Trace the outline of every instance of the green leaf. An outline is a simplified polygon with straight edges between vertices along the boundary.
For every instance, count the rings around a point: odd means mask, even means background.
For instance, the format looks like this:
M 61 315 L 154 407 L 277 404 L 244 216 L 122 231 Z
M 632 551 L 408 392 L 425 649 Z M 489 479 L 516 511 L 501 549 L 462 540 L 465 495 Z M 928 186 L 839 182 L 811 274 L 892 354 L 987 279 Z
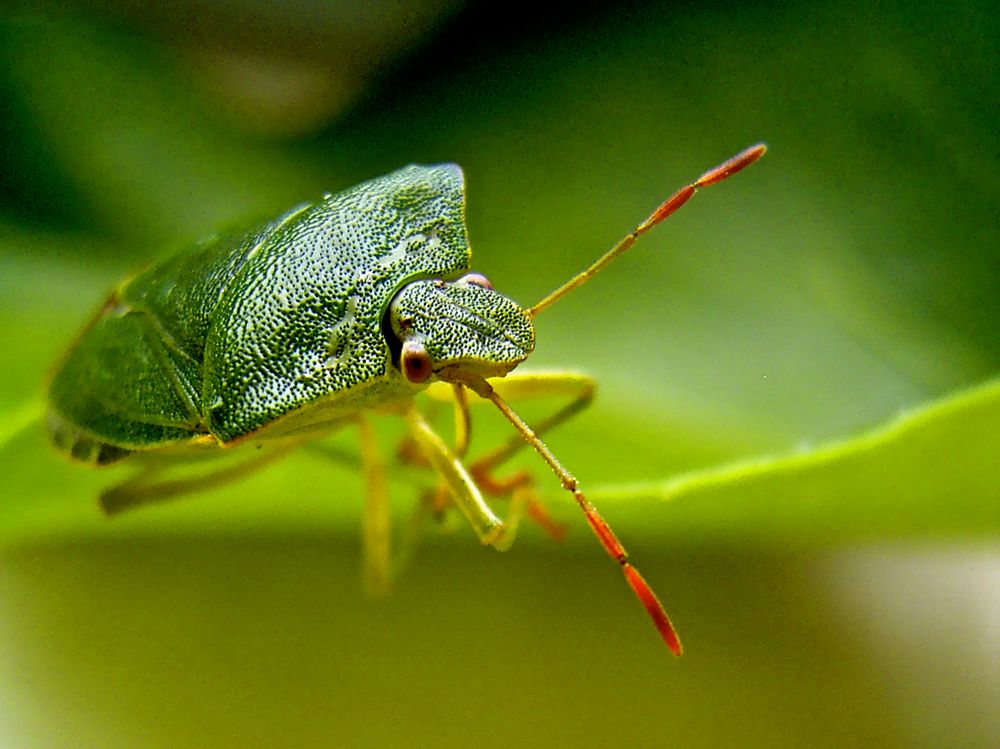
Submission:
M 663 481 L 621 485 L 596 489 L 595 498 L 641 504 L 629 512 L 653 512 L 650 502 L 670 501 L 669 507 L 659 515 L 664 523 L 654 534 L 711 542 L 772 542 L 786 548 L 837 545 L 868 540 L 902 538 L 995 538 L 1000 530 L 1000 380 L 994 380 L 903 413 L 884 426 L 858 436 L 780 456 L 761 458 L 673 476 Z

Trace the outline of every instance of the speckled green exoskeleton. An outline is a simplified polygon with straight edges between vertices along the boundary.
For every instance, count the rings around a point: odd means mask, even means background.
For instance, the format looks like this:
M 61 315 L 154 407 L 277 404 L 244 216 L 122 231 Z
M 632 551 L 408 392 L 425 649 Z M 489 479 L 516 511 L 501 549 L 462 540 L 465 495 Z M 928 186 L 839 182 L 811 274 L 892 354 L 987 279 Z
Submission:
M 293 210 L 247 233 L 215 237 L 119 285 L 70 349 L 51 382 L 48 422 L 54 445 L 74 458 L 96 466 L 131 459 L 145 467 L 135 477 L 102 495 L 105 510 L 113 511 L 240 478 L 316 435 L 351 424 L 358 425 L 368 489 L 364 515 L 366 564 L 374 588 L 385 588 L 389 565 L 386 482 L 373 431 L 364 415 L 374 409 L 404 415 L 415 452 L 438 473 L 443 495 L 461 510 L 483 543 L 502 549 L 509 545 L 520 509 L 538 505 L 530 476 L 496 477 L 493 471 L 522 444 L 531 444 L 575 498 L 601 543 L 618 564 L 672 651 L 680 655 L 681 645 L 655 594 L 627 559 L 624 548 L 579 488 L 578 483 L 537 436 L 580 409 L 591 397 L 591 380 L 574 374 L 508 375 L 535 347 L 533 316 L 587 280 L 685 202 L 701 187 L 713 184 L 755 161 L 765 150 L 761 144 L 743 152 L 678 191 L 597 262 L 532 307 L 524 308 L 494 289 L 483 276 L 469 272 L 471 255 L 465 228 L 463 176 L 457 165 L 411 166 Z M 465 464 L 469 421 L 467 389 L 498 407 L 519 433 L 508 444 L 469 464 Z M 158 480 L 163 460 L 247 441 L 268 446 L 243 462 L 188 481 Z M 413 398 L 428 387 L 444 393 L 456 404 L 456 443 L 450 446 L 428 425 Z M 570 403 L 532 428 L 506 402 L 525 396 L 560 395 Z M 506 522 L 493 513 L 483 493 L 510 496 L 511 510 Z

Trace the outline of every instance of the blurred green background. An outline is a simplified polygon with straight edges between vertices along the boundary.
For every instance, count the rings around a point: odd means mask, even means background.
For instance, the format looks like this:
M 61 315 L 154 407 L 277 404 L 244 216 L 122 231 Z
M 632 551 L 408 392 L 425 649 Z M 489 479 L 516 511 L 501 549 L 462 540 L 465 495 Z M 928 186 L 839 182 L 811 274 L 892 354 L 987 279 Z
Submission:
M 1000 361 L 1000 32 L 995 6 L 982 0 L 944 5 L 914 2 L 511 4 L 441 2 L 348 4 L 107 0 L 7 10 L 0 22 L 0 338 L 0 744 L 13 747 L 624 746 L 997 747 L 1000 734 Z M 360 476 L 306 451 L 244 483 L 110 521 L 98 514 L 96 494 L 130 474 L 127 466 L 92 473 L 53 454 L 38 420 L 47 372 L 118 278 L 222 226 L 270 214 L 412 162 L 458 161 L 466 170 L 474 267 L 513 297 L 530 304 L 606 249 L 676 187 L 759 139 L 772 149 L 759 165 L 706 192 L 587 287 L 540 316 L 533 368 L 584 370 L 601 383 L 596 405 L 549 438 L 550 447 L 583 481 L 675 618 L 688 652 L 674 662 L 562 492 L 530 454 L 517 463 L 537 471 L 546 501 L 572 532 L 558 545 L 530 526 L 507 555 L 481 549 L 458 517 L 425 528 L 390 600 L 370 601 L 359 590 Z M 392 487 L 398 536 L 404 534 L 428 477 L 394 466 Z M 492 413 L 477 419 L 478 450 L 508 434 Z M 389 457 L 400 425 L 377 424 Z M 354 433 L 342 433 L 326 445 L 356 452 Z

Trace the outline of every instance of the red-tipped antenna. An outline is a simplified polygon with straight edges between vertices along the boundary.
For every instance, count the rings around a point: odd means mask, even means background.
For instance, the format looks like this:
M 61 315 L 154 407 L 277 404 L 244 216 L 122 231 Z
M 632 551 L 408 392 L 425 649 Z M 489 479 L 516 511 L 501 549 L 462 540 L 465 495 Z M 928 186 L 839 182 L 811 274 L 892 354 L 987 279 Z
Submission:
M 664 608 L 650 586 L 629 560 L 627 552 L 610 527 L 581 491 L 577 479 L 563 466 L 526 422 L 512 409 L 486 381 L 480 378 L 470 379 L 464 382 L 479 395 L 492 401 L 523 437 L 552 469 L 565 489 L 571 492 L 595 534 L 607 552 L 620 566 L 628 583 L 649 614 L 661 636 L 675 656 L 680 656 L 683 651 L 680 640 Z
M 491 400 L 523 437 L 551 468 L 567 491 L 571 492 L 593 531 L 606 551 L 621 567 L 627 582 L 648 613 L 659 633 L 676 657 L 682 654 L 681 642 L 664 608 L 652 589 L 639 572 L 631 563 L 623 546 L 610 527 L 581 491 L 577 479 L 563 466 L 526 422 L 510 408 L 488 382 L 477 376 L 465 376 L 462 382 L 482 397 Z M 639 237 L 674 213 L 692 197 L 698 189 L 715 184 L 740 171 L 756 161 L 766 152 L 765 144 L 758 144 L 747 149 L 707 172 L 693 182 L 678 190 L 665 201 L 644 221 L 593 264 L 527 310 L 528 314 L 532 317 L 590 279 L 610 262 L 633 246 Z
M 541 311 L 586 282 L 613 260 L 633 246 L 638 238 L 675 212 L 689 200 L 699 188 L 706 187 L 717 183 L 745 168 L 759 159 L 767 150 L 766 145 L 761 143 L 748 148 L 716 167 L 706 172 L 694 182 L 678 190 L 658 207 L 650 216 L 593 264 L 527 310 L 528 314 L 533 317 Z

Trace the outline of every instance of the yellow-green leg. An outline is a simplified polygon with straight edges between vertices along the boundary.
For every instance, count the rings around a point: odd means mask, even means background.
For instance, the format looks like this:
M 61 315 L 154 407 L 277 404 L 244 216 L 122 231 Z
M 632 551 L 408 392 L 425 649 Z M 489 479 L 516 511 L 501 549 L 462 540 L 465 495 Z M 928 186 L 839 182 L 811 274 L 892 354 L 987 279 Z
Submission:
M 566 398 L 568 402 L 552 414 L 533 425 L 533 431 L 539 436 L 571 418 L 590 404 L 596 389 L 596 382 L 588 376 L 571 372 L 541 372 L 536 373 L 515 373 L 490 381 L 490 386 L 507 401 L 514 402 L 536 399 Z M 481 484 L 481 488 L 491 493 L 504 493 L 511 488 L 506 480 L 498 481 L 491 475 L 492 471 L 525 447 L 526 443 L 519 434 L 515 434 L 498 448 L 474 461 L 469 467 L 470 472 Z M 428 389 L 428 395 L 438 400 L 455 400 L 457 411 L 467 411 L 466 387 L 444 383 L 437 383 Z M 473 394 L 473 403 L 489 402 Z M 464 419 L 456 416 L 456 423 L 469 422 L 467 414 Z M 461 402 L 454 396 L 456 390 L 464 394 Z
M 360 437 L 361 456 L 365 483 L 365 502 L 362 517 L 362 584 L 366 592 L 377 597 L 383 597 L 391 591 L 392 581 L 391 546 L 391 521 L 389 513 L 389 499 L 387 483 L 386 468 L 379 449 L 375 432 L 368 419 L 360 415 L 357 420 Z
M 113 515 L 145 505 L 179 498 L 205 490 L 217 488 L 243 479 L 284 457 L 300 445 L 299 441 L 289 441 L 284 443 L 269 445 L 251 458 L 203 474 L 176 479 L 156 480 L 170 463 L 139 454 L 131 459 L 142 464 L 140 472 L 124 482 L 103 492 L 99 498 L 100 507 L 107 515 Z
M 483 544 L 505 551 L 513 540 L 521 509 L 520 502 L 512 505 L 506 522 L 500 519 L 484 500 L 480 490 L 459 457 L 451 450 L 427 422 L 414 405 L 406 411 L 406 417 L 411 436 L 419 449 L 446 486 L 455 504 L 463 514 Z
M 466 466 L 463 460 L 469 444 L 471 426 L 470 403 L 487 402 L 459 384 L 436 383 L 427 390 L 432 399 L 453 404 L 455 412 L 455 446 L 450 448 L 414 406 L 406 413 L 411 438 L 400 452 L 405 461 L 418 464 L 426 460 L 442 480 L 440 486 L 421 506 L 414 518 L 410 534 L 405 534 L 401 553 L 407 557 L 427 510 L 437 512 L 443 509 L 443 499 L 457 505 L 482 542 L 500 549 L 507 549 L 513 541 L 520 518 L 525 513 L 555 539 L 565 534 L 564 526 L 554 521 L 537 497 L 531 474 L 521 472 L 502 478 L 495 477 L 494 470 L 527 444 L 518 433 L 501 446 Z M 535 425 L 535 433 L 544 433 L 576 414 L 592 400 L 595 389 L 595 381 L 583 374 L 559 372 L 515 374 L 492 381 L 493 386 L 507 398 L 514 400 L 565 398 L 569 402 Z M 483 492 L 491 495 L 509 497 L 511 501 L 506 520 L 501 520 L 484 501 Z
M 501 446 L 473 462 L 466 468 L 461 462 L 468 445 L 471 420 L 469 410 L 469 390 L 460 384 L 439 383 L 429 388 L 429 395 L 436 400 L 453 402 L 455 410 L 456 445 L 452 455 L 463 467 L 468 483 L 480 498 L 469 503 L 474 509 L 484 493 L 511 498 L 511 503 L 507 525 L 503 532 L 503 547 L 507 548 L 513 541 L 517 521 L 524 512 L 554 539 L 561 539 L 565 533 L 565 527 L 552 519 L 533 488 L 533 476 L 525 471 L 501 478 L 494 476 L 494 469 L 507 460 L 527 443 L 517 434 Z M 534 426 L 536 433 L 544 433 L 576 414 L 592 400 L 596 382 L 586 376 L 574 372 L 512 374 L 492 381 L 492 385 L 507 398 L 515 400 L 566 398 L 569 402 Z M 443 479 L 442 485 L 432 500 L 432 509 L 440 510 L 441 499 L 447 497 L 461 503 L 455 490 L 456 484 Z M 472 402 L 486 402 L 473 393 Z M 459 489 L 465 495 L 469 495 L 469 489 Z M 426 456 L 426 450 L 421 448 L 421 453 Z

